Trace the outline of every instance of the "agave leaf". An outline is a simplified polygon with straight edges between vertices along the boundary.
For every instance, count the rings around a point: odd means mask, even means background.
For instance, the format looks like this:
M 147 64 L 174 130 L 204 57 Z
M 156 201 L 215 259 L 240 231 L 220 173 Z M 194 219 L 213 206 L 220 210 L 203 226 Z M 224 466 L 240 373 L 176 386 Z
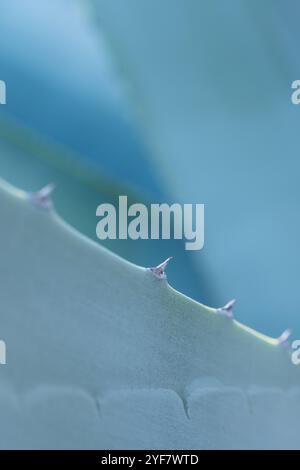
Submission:
M 1 337 L 7 344 L 7 364 L 0 367 L 1 398 L 0 413 L 1 417 L 0 442 L 2 447 L 49 448 L 140 448 L 220 447 L 229 448 L 233 446 L 252 447 L 262 442 L 271 447 L 296 442 L 299 411 L 295 386 L 299 386 L 299 371 L 290 361 L 288 350 L 277 340 L 262 335 L 175 291 L 165 279 L 160 279 L 150 270 L 132 264 L 93 242 L 69 226 L 53 211 L 42 209 L 31 202 L 27 194 L 2 182 L 0 188 L 1 231 L 0 236 L 0 286 L 1 306 L 0 317 Z M 268 433 L 266 439 L 257 434 L 257 427 L 262 424 Z

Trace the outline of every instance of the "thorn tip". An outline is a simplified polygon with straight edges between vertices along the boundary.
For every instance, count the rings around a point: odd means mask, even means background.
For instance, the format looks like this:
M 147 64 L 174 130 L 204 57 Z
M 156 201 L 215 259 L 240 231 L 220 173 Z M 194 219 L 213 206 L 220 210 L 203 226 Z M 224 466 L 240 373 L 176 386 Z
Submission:
M 288 344 L 288 340 L 292 333 L 293 332 L 289 329 L 285 329 L 282 334 L 277 338 L 278 344 L 286 345 Z
M 49 183 L 37 192 L 29 193 L 29 198 L 33 204 L 34 204 L 41 208 L 46 209 L 50 209 L 52 206 L 52 202 L 50 197 L 53 192 L 55 188 L 55 184 L 53 183 Z
M 233 318 L 233 306 L 235 305 L 236 301 L 236 299 L 232 299 L 226 304 L 222 307 L 217 309 L 217 313 L 220 315 L 226 316 L 229 318 Z
M 149 268 L 152 273 L 159 279 L 165 279 L 166 277 L 165 271 L 170 261 L 173 257 L 171 257 L 173 256 L 169 257 L 164 261 L 160 264 L 158 266 Z

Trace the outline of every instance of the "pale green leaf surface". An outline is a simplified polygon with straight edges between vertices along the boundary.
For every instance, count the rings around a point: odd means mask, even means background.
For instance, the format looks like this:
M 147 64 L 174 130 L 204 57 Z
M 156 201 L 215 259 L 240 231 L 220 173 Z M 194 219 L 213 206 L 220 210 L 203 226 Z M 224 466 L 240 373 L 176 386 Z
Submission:
M 42 210 L 32 205 L 24 193 L 2 182 L 0 190 L 1 229 L 0 234 L 0 292 L 1 298 L 0 325 L 1 337 L 7 343 L 7 365 L 0 367 L 1 398 L 0 403 L 0 447 L 147 448 L 216 448 L 299 445 L 295 431 L 300 413 L 298 402 L 299 369 L 291 363 L 288 350 L 276 341 L 255 332 L 234 321 L 216 314 L 216 310 L 197 303 L 172 289 L 166 281 L 158 280 L 150 271 L 132 264 L 99 246 L 67 225 L 56 213 Z M 258 425 L 268 434 L 260 433 L 260 440 L 255 434 Z

